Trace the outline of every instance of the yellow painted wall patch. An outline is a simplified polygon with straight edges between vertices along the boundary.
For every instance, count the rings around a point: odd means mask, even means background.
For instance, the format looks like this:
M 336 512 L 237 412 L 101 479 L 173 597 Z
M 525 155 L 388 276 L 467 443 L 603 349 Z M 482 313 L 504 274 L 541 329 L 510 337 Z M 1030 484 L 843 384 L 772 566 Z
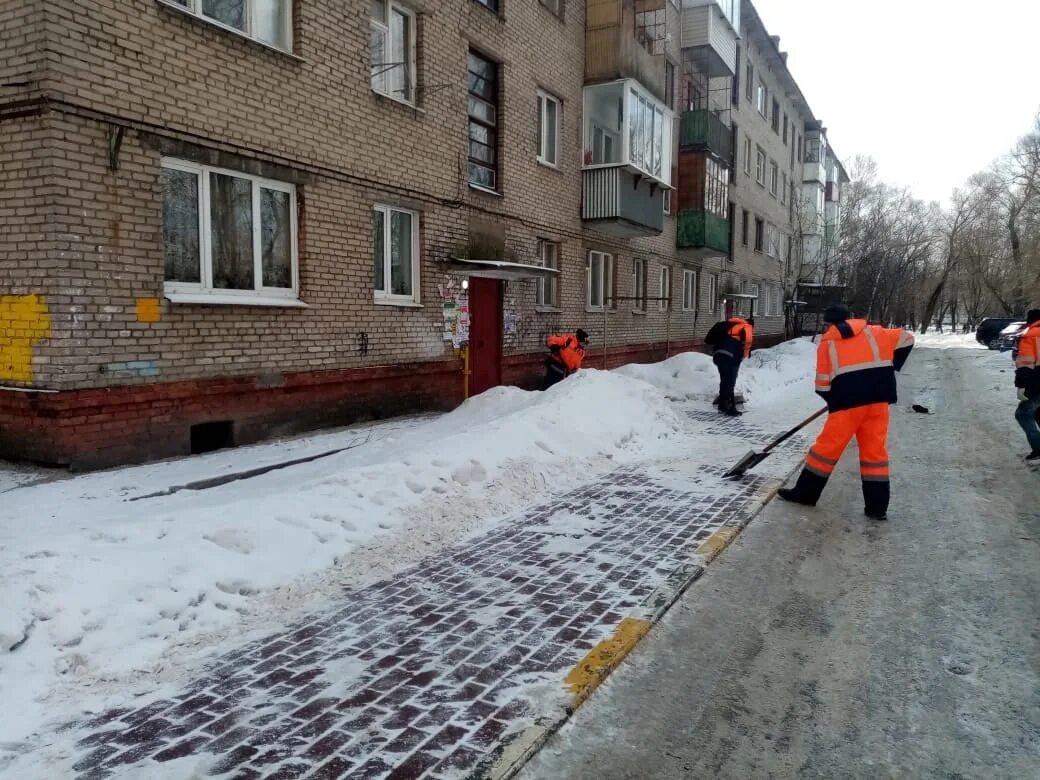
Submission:
M 136 305 L 137 321 L 147 323 L 154 323 L 160 321 L 160 301 L 156 298 L 141 298 L 136 300 Z
M 612 669 L 616 668 L 628 653 L 651 628 L 651 621 L 629 617 L 622 620 L 612 637 L 597 644 L 570 672 L 564 681 L 574 697 L 570 707 L 577 708 L 589 696 Z
M 48 307 L 43 297 L 35 295 L 0 295 L 0 380 L 27 383 L 31 383 L 34 377 L 33 366 L 33 348 L 39 340 L 49 337 L 51 330 L 51 321 Z

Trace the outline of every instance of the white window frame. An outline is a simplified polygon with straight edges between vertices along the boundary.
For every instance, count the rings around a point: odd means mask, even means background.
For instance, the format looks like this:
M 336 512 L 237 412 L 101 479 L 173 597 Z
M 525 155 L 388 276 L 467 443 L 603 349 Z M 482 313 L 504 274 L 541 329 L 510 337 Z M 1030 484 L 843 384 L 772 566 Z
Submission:
M 646 313 L 647 285 L 647 264 L 645 260 L 637 258 L 633 260 L 633 269 L 632 273 L 633 283 L 633 311 L 637 313 Z
M 539 124 L 538 133 L 538 151 L 537 160 L 540 164 L 554 168 L 559 168 L 560 134 L 562 123 L 561 119 L 562 111 L 562 100 L 542 90 L 537 91 Z M 547 153 L 547 133 L 548 125 L 545 107 L 548 102 L 555 103 L 555 120 L 554 145 L 551 160 Z
M 713 314 L 717 311 L 718 305 L 718 276 L 715 274 L 708 274 L 708 293 L 709 311 Z
M 759 78 L 756 91 L 756 107 L 759 113 L 763 118 L 767 118 L 768 108 L 768 95 L 767 90 L 763 82 Z
M 537 281 L 536 294 L 536 309 L 543 311 L 559 311 L 559 281 L 558 274 L 545 274 Z M 547 268 L 552 268 L 559 271 L 560 243 L 545 239 L 538 239 L 538 255 L 541 266 Z M 547 295 L 546 290 L 547 284 L 552 295 Z
M 778 239 L 778 228 L 772 223 L 767 221 L 765 230 L 766 234 L 765 238 L 766 244 L 765 248 L 767 256 L 774 259 L 778 257 L 778 249 L 777 245 Z
M 616 81 L 586 86 L 583 91 L 583 169 L 626 167 L 671 188 L 674 159 L 673 148 L 675 121 L 675 112 L 655 97 L 635 79 L 624 79 Z M 603 128 L 594 121 L 595 112 L 589 106 L 601 89 L 620 93 L 621 124 L 619 137 L 613 128 Z M 619 145 L 618 161 L 597 163 L 585 162 L 589 155 L 595 160 L 595 146 L 609 136 L 612 146 Z M 660 153 L 660 176 L 653 172 L 653 159 L 648 165 L 643 156 L 646 146 L 645 121 L 652 113 L 651 150 L 654 159 Z M 637 157 L 632 148 L 632 135 L 637 135 L 645 142 Z M 656 142 L 660 138 L 660 149 Z
M 774 198 L 778 196 L 779 182 L 779 165 L 774 161 L 770 159 L 769 187 L 770 193 Z
M 194 16 L 207 23 L 226 31 L 249 39 L 269 48 L 292 54 L 293 50 L 294 33 L 292 24 L 294 0 L 287 0 L 283 6 L 283 21 L 286 43 L 283 47 L 257 37 L 253 30 L 254 4 L 255 0 L 245 0 L 245 29 L 239 29 L 206 15 L 202 11 L 202 0 L 157 0 L 162 4 L 178 11 Z
M 764 187 L 765 185 L 766 170 L 767 164 L 767 156 L 765 151 L 760 147 L 756 147 L 756 169 L 755 173 L 756 177 L 756 183 Z
M 253 305 L 304 306 L 299 300 L 298 212 L 296 188 L 294 184 L 173 158 L 163 158 L 159 161 L 161 168 L 191 173 L 196 176 L 199 219 L 200 282 L 164 281 L 164 297 L 174 302 Z M 250 290 L 238 290 L 213 287 L 212 259 L 210 173 L 251 181 L 254 279 L 254 288 Z M 290 201 L 291 257 L 291 288 L 263 287 L 263 262 L 261 245 L 260 188 L 289 194 Z
M 746 175 L 750 177 L 752 168 L 752 142 L 750 136 L 745 136 L 744 145 L 744 171 Z
M 392 49 L 393 45 L 390 21 L 395 11 L 409 18 L 409 39 L 406 43 L 406 82 L 409 95 L 401 95 L 395 90 L 377 87 L 375 80 L 381 76 L 389 76 L 394 66 L 388 71 L 385 66 L 380 73 L 371 73 L 373 63 L 371 62 L 372 52 L 369 48 L 370 68 L 370 83 L 372 91 L 387 98 L 412 106 L 416 105 L 416 93 L 417 71 L 416 64 L 417 16 L 413 10 L 393 0 L 386 0 L 387 18 L 381 21 L 370 16 L 370 24 L 373 29 L 378 29 L 384 36 L 384 58 Z M 388 77 L 385 82 L 390 82 Z
M 785 205 L 786 203 L 788 184 L 788 177 L 786 172 L 781 172 L 781 184 L 779 193 L 780 203 Z
M 690 269 L 684 269 L 683 274 L 683 293 L 682 310 L 685 312 L 693 312 L 697 311 L 697 271 Z
M 659 296 L 658 307 L 659 311 L 664 312 L 670 310 L 671 296 L 671 267 L 667 266 L 662 266 L 659 275 Z
M 586 258 L 586 310 L 591 311 L 603 311 L 607 306 L 607 302 L 612 296 L 613 269 L 614 255 L 596 250 L 588 250 Z M 599 264 L 601 300 L 597 302 L 592 300 L 592 283 L 594 271 L 594 258 Z
M 377 212 L 383 214 L 383 231 L 384 267 L 383 272 L 384 290 L 375 290 L 373 281 L 373 299 L 375 303 L 384 305 L 417 306 L 421 304 L 420 269 L 421 264 L 420 251 L 420 215 L 417 211 L 384 204 L 375 204 L 372 209 L 373 216 Z M 393 294 L 387 289 L 391 284 L 391 270 L 392 248 L 391 236 L 392 226 L 392 216 L 394 212 L 411 215 L 412 221 L 411 241 L 412 275 L 412 295 Z

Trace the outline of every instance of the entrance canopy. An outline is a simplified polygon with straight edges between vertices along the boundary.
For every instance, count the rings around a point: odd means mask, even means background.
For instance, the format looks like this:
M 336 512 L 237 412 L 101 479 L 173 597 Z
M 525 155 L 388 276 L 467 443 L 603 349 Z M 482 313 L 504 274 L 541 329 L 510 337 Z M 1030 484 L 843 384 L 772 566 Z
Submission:
M 451 257 L 446 264 L 449 269 L 473 277 L 507 280 L 554 278 L 560 274 L 559 269 L 498 260 L 488 260 Z

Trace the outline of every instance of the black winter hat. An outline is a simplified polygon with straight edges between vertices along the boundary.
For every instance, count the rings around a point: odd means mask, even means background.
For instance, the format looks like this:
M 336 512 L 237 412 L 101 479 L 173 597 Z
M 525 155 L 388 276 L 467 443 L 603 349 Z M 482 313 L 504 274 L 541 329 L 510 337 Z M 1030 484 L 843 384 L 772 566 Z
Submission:
M 582 329 L 578 329 L 575 334 L 576 337 L 579 342 L 587 342 L 589 339 L 587 332 Z
M 837 324 L 848 320 L 851 316 L 851 311 L 845 304 L 836 303 L 828 306 L 825 310 L 823 318 L 824 322 L 831 324 Z
M 1026 318 L 1027 324 L 1031 324 L 1035 322 L 1040 321 L 1040 309 L 1032 309 L 1027 312 Z

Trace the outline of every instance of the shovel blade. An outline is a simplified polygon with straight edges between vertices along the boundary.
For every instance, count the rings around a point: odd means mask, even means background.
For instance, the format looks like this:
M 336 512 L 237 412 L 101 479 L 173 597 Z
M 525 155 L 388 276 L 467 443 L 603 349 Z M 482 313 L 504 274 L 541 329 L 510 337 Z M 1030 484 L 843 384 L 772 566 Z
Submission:
M 722 476 L 727 479 L 736 479 L 742 477 L 750 469 L 762 462 L 769 456 L 769 452 L 755 452 L 753 451 L 748 453 L 729 470 Z

